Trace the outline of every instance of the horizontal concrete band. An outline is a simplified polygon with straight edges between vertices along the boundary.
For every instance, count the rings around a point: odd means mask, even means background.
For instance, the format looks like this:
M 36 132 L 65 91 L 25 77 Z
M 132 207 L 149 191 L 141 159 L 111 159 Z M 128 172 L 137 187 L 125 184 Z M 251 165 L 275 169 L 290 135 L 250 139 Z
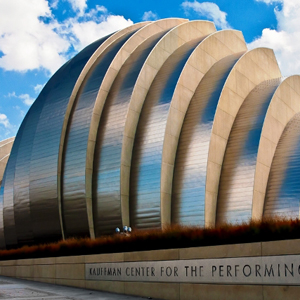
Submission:
M 280 256 L 242 257 L 236 258 L 179 260 L 157 261 L 124 262 L 106 263 L 97 263 L 85 264 L 85 280 L 114 281 L 149 282 L 191 283 L 236 284 L 242 284 L 247 285 L 252 284 L 275 285 L 300 285 L 300 255 L 282 255 Z
M 0 261 L 0 275 L 51 283 L 127 294 L 164 299 L 199 299 L 199 295 L 206 295 L 204 299 L 219 299 L 217 295 L 223 299 L 284 299 L 297 299 L 300 291 L 300 286 L 295 286 L 295 282 L 289 284 L 285 282 L 271 286 L 256 283 L 248 284 L 227 283 L 223 284 L 219 282 L 214 284 L 200 283 L 160 282 L 138 282 L 91 280 L 86 280 L 86 267 L 91 264 L 112 263 L 147 262 L 153 261 L 159 266 L 159 262 L 176 261 L 180 263 L 192 260 L 211 259 L 233 259 L 244 258 L 260 260 L 262 257 L 269 256 L 274 260 L 275 256 L 298 257 L 300 253 L 300 240 L 280 241 L 214 246 L 192 248 L 148 251 L 121 253 L 74 256 L 67 257 L 47 258 Z M 295 274 L 298 272 L 299 258 L 293 266 Z M 292 262 L 288 262 L 286 272 L 289 277 Z M 249 268 L 244 271 L 248 274 Z M 283 265 L 283 276 L 285 270 Z

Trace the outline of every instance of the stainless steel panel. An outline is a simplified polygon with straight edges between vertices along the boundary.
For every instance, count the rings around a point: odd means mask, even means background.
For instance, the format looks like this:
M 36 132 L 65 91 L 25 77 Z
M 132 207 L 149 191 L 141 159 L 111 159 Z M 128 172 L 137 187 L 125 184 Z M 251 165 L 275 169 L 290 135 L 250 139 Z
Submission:
M 299 214 L 300 184 L 299 185 L 300 177 L 300 112 L 293 117 L 293 118 L 286 126 L 284 130 L 277 146 L 271 167 L 265 200 L 264 213 L 264 217 L 272 217 L 277 216 L 293 218 L 299 218 Z
M 198 86 L 187 110 L 179 140 L 174 169 L 174 175 L 172 195 L 172 223 L 187 225 L 199 225 L 204 226 L 205 192 L 206 175 L 209 145 L 212 127 L 219 98 L 225 82 L 236 61 L 239 59 L 242 53 L 227 56 L 227 57 L 215 63 L 212 67 L 206 74 Z
M 58 180 L 57 173 L 58 157 L 61 133 L 68 101 L 77 79 L 86 63 L 91 56 L 96 50 L 108 37 L 105 37 L 95 42 L 76 55 L 67 65 L 64 71 L 60 76 L 56 78 L 55 84 L 45 100 L 39 118 L 36 128 L 30 164 L 30 185 L 29 187 L 31 207 L 31 214 L 35 239 L 39 241 L 61 238 L 61 226 L 59 217 L 59 213 L 57 189 Z M 80 225 L 81 221 L 79 218 L 78 222 Z
M 63 195 L 62 200 L 63 208 L 63 215 L 65 230 L 65 236 L 84 236 L 89 234 L 89 229 L 87 215 L 85 184 L 86 157 L 87 145 L 92 115 L 98 91 L 107 70 L 115 56 L 122 46 L 134 32 L 131 32 L 117 40 L 102 53 L 93 67 L 90 71 L 85 80 L 77 97 L 69 123 L 68 133 L 66 139 L 64 154 L 63 175 Z
M 192 52 L 202 39 L 199 39 L 188 42 L 176 50 L 165 62 L 157 74 L 150 88 L 145 100 L 137 128 L 133 151 L 132 162 L 130 190 L 130 218 L 132 227 L 142 229 L 161 227 L 161 208 L 160 195 L 162 152 L 168 113 L 175 88 L 183 68 L 187 60 Z
M 120 165 L 123 134 L 129 103 L 133 89 L 141 69 L 147 57 L 157 42 L 166 32 L 160 32 L 140 44 L 123 65 L 118 74 L 113 84 L 107 97 L 100 121 L 96 147 L 95 150 L 95 156 L 93 186 L 93 205 L 95 230 L 96 236 L 103 234 L 113 233 L 115 228 L 122 226 L 121 211 L 120 186 Z
M 58 212 L 57 187 L 57 161 L 61 130 L 67 104 L 74 85 L 82 69 L 92 54 L 107 37 L 106 37 L 90 45 L 62 67 L 49 81 L 27 114 L 26 119 L 21 126 L 11 153 L 12 158 L 8 164 L 3 189 L 5 238 L 7 245 L 16 245 L 17 239 L 21 243 L 45 241 L 61 238 L 61 230 Z M 13 216 L 13 208 L 15 204 L 15 211 Z
M 16 161 L 17 155 L 16 148 L 18 149 L 19 144 L 22 134 L 22 128 L 24 128 L 28 118 L 28 113 L 24 119 L 22 124 L 17 134 L 16 139 L 12 148 L 10 157 L 7 163 L 5 172 L 3 176 L 3 179 L 0 191 L 0 247 L 4 248 L 5 246 L 10 247 L 17 244 L 17 235 L 15 225 L 15 216 L 13 198 L 13 186 L 14 172 Z
M 7 201 L 6 198 L 10 200 L 12 199 L 13 188 L 11 182 L 12 182 L 13 172 L 5 171 L 4 178 L 2 182 L 0 200 L 2 204 L 3 214 L 3 220 L 0 221 L 0 226 L 3 225 L 3 230 L 1 227 L 1 239 L 4 234 L 4 239 L 3 243 L 8 247 L 17 244 L 17 239 L 15 227 L 15 217 L 14 210 L 13 201 Z M 15 161 L 15 156 L 11 155 L 9 161 L 11 161 L 11 165 L 13 165 Z M 8 184 L 5 183 L 7 179 Z
M 222 167 L 217 206 L 217 224 L 224 223 L 241 223 L 251 220 L 252 210 L 253 189 L 257 155 L 260 139 L 261 132 L 265 116 L 271 100 L 276 89 L 282 80 L 280 79 L 265 81 L 252 90 L 243 103 L 234 122 L 229 138 L 224 158 Z

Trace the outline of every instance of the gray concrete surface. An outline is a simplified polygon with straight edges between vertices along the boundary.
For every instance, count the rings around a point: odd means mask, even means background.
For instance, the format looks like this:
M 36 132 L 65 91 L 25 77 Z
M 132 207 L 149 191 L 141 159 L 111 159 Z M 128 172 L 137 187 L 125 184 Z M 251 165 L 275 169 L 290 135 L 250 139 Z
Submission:
M 8 277 L 0 276 L 0 300 L 6 299 L 9 300 L 21 299 L 24 300 L 39 300 L 43 299 L 48 300 L 48 299 L 59 300 L 104 300 L 138 300 L 153 299 L 151 298 L 137 297 L 110 293 L 91 290 L 69 287 L 37 282 L 30 281 Z

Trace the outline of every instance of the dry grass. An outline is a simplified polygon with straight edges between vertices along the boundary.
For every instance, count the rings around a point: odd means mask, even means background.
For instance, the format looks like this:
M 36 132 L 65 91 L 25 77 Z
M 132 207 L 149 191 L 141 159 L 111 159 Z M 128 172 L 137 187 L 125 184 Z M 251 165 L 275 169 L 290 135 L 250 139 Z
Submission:
M 135 230 L 127 237 L 123 235 L 117 234 L 101 237 L 93 240 L 88 238 L 72 238 L 54 243 L 26 246 L 20 248 L 7 250 L 0 250 L 0 260 L 28 258 L 53 257 L 62 256 L 121 252 L 151 250 L 216 245 L 239 243 L 245 243 L 278 240 L 293 239 L 300 238 L 300 221 L 293 219 L 276 218 L 278 219 L 271 219 L 260 222 L 252 222 L 240 225 L 232 225 L 228 224 L 211 229 L 206 229 L 198 227 L 172 226 L 162 231 L 158 229 L 152 230 Z

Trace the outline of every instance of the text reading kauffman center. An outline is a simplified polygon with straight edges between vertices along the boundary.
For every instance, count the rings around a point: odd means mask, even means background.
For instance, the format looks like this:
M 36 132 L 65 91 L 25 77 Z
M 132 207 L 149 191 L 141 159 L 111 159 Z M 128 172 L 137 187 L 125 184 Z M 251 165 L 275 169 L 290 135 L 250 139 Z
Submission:
M 280 215 L 299 219 L 300 176 L 300 75 L 283 78 L 272 50 L 267 48 L 247 49 L 242 33 L 235 30 L 216 31 L 214 23 L 173 18 L 136 24 L 95 41 L 62 66 L 47 83 L 25 117 L 15 138 L 0 142 L 0 168 L 2 181 L 0 196 L 0 247 L 4 248 L 33 243 L 55 241 L 63 238 L 88 236 L 92 238 L 113 233 L 116 227 L 127 225 L 137 229 L 161 228 L 169 224 L 194 225 L 212 227 L 226 222 L 237 223 Z

